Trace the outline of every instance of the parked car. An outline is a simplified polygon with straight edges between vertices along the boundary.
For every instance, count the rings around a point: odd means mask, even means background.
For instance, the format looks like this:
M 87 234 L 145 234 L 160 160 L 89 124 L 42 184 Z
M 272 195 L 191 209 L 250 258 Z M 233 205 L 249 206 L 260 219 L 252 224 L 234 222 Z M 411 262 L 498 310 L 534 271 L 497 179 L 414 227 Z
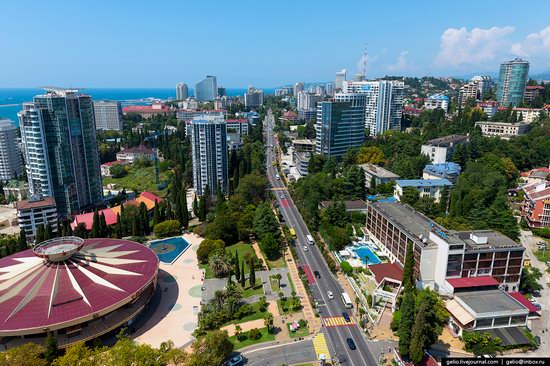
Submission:
M 342 316 L 345 320 L 347 322 L 351 322 L 351 319 L 348 313 L 346 312 L 342 312 Z
M 540 336 L 535 336 L 534 339 L 535 343 L 537 347 L 540 347 L 541 343 L 541 339 Z
M 330 299 L 334 299 L 334 295 L 333 295 L 332 291 L 327 291 L 327 295 L 329 298 Z
M 357 347 L 356 346 L 352 338 L 347 338 L 346 341 L 348 345 L 351 350 L 356 350 Z
M 318 279 L 322 278 L 321 277 L 320 273 L 318 271 L 314 271 L 314 276 Z
M 237 366 L 242 364 L 244 360 L 243 359 L 242 355 L 237 355 L 225 363 L 225 366 Z

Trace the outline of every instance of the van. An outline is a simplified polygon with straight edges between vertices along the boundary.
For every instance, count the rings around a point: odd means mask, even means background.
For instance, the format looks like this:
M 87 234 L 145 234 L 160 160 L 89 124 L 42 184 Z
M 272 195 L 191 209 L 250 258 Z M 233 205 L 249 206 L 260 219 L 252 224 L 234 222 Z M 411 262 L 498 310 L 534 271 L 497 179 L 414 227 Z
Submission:
M 314 240 L 312 236 L 308 234 L 309 235 L 306 235 L 307 240 L 310 245 L 311 245 L 315 244 Z

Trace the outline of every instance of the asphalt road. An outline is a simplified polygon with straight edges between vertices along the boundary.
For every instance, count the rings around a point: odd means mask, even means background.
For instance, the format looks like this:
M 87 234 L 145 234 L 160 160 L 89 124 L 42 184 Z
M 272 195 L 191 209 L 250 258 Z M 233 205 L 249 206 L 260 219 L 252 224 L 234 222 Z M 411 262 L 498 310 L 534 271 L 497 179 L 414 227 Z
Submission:
M 353 309 L 346 309 L 341 299 L 340 295 L 344 290 L 330 271 L 317 245 L 309 245 L 306 236 L 310 233 L 284 184 L 280 179 L 276 179 L 277 169 L 272 164 L 275 158 L 273 128 L 275 124 L 274 117 L 270 110 L 266 116 L 264 123 L 266 138 L 267 174 L 271 187 L 280 189 L 274 191 L 280 210 L 287 226 L 294 229 L 296 234 L 296 251 L 301 262 L 309 266 L 312 271 L 319 271 L 321 278 L 314 284 L 310 284 L 315 300 L 320 304 L 318 308 L 321 317 L 334 316 L 341 316 L 343 311 L 347 311 L 354 321 L 354 325 L 323 327 L 322 331 L 325 335 L 333 360 L 337 359 L 341 365 L 378 365 L 378 360 L 371 350 L 360 329 L 357 325 L 357 321 L 353 316 Z M 350 350 L 347 343 L 346 338 L 352 338 L 357 346 L 357 350 Z M 326 293 L 331 290 L 335 299 L 330 299 Z M 304 246 L 308 246 L 308 250 L 304 251 Z
M 276 366 L 284 364 L 289 365 L 310 362 L 316 360 L 316 355 L 314 349 L 312 340 L 304 340 L 304 341 L 260 348 L 243 352 L 242 355 L 244 356 L 247 366 Z

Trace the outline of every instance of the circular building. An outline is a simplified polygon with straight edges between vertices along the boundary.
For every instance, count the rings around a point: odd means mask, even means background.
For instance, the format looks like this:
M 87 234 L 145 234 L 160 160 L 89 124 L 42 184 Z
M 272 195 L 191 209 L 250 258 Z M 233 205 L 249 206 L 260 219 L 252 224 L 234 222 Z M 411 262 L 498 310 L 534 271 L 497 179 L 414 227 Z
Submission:
M 75 342 L 89 340 L 109 332 L 121 326 L 129 325 L 143 309 L 154 293 L 159 263 L 157 255 L 149 248 L 141 244 L 126 240 L 103 238 L 86 240 L 76 237 L 62 237 L 46 241 L 28 250 L 0 259 L 0 335 L 3 344 L 14 345 L 28 341 L 43 342 L 47 333 L 51 332 L 56 336 L 59 346 L 64 347 Z

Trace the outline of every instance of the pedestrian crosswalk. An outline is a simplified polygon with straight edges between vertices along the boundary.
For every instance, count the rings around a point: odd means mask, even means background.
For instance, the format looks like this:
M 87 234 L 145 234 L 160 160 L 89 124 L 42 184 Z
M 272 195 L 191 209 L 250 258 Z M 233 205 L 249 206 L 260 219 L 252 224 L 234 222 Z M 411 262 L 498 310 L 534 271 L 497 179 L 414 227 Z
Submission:
M 342 316 L 334 316 L 332 317 L 323 317 L 322 320 L 323 324 L 325 327 L 338 326 L 348 326 L 353 325 L 355 324 L 352 318 L 348 323 Z
M 326 359 L 330 358 L 330 354 L 329 352 L 328 345 L 327 345 L 324 333 L 318 333 L 313 339 L 313 344 L 317 358 L 318 360 L 320 355 L 325 355 Z

